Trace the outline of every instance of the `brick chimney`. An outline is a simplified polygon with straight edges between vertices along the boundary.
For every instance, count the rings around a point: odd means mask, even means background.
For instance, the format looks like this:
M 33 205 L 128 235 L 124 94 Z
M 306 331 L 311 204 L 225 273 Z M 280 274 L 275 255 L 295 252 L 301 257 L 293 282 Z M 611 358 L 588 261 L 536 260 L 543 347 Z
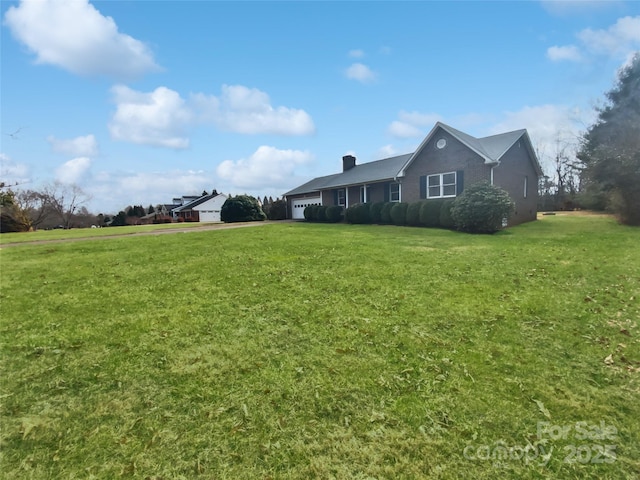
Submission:
M 356 163 L 356 157 L 351 155 L 346 155 L 342 157 L 343 163 L 343 172 L 347 172 L 346 171 L 351 169 L 351 168 L 355 167 Z

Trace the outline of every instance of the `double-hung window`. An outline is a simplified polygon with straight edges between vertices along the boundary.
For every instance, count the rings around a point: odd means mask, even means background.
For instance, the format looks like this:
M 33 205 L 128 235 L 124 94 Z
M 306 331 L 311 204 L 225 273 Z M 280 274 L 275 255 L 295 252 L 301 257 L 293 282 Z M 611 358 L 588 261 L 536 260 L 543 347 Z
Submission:
M 439 198 L 456 197 L 456 172 L 450 172 L 439 174 L 429 175 L 427 178 L 427 198 Z
M 342 206 L 346 206 L 346 194 L 345 189 L 338 189 L 337 192 L 337 205 Z
M 389 201 L 392 202 L 400 202 L 400 184 L 398 183 L 390 183 L 389 186 Z

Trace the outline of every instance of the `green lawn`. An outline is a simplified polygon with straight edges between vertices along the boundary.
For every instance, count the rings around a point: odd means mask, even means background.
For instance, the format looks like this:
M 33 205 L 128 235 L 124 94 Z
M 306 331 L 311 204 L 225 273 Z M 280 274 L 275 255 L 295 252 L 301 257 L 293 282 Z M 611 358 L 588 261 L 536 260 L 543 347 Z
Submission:
M 569 217 L 555 216 L 486 237 L 430 229 L 290 223 L 240 229 L 2 248 L 0 254 L 2 318 L 0 326 L 1 478 L 279 479 L 550 478 L 622 479 L 640 477 L 640 232 L 605 217 Z
M 197 228 L 207 224 L 192 222 L 160 224 L 141 225 L 103 228 L 82 228 L 66 230 L 61 229 L 47 230 L 39 230 L 31 232 L 25 232 L 7 233 L 0 235 L 0 245 L 12 243 L 22 243 L 54 240 L 87 238 L 111 236 L 116 235 L 127 235 L 160 231 L 163 230 L 193 228 Z

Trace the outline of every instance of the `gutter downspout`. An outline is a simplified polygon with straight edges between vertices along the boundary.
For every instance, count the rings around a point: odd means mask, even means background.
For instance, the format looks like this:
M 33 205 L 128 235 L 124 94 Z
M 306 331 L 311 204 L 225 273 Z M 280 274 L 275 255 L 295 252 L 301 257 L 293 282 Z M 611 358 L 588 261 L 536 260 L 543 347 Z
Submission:
M 491 167 L 490 174 L 490 183 L 493 187 L 494 183 L 494 168 L 498 167 L 500 165 L 500 161 L 496 161 Z

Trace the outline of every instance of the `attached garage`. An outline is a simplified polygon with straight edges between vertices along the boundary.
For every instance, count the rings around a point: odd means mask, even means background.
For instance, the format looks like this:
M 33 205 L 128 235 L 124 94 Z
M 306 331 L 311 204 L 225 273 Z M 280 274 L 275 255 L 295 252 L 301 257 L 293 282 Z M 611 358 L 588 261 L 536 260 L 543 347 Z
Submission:
M 220 214 L 220 210 L 203 210 L 199 211 L 199 221 L 202 222 L 219 222 L 221 221 Z
M 304 220 L 304 210 L 307 206 L 314 205 L 321 205 L 322 203 L 321 196 L 315 197 L 310 197 L 294 199 L 291 200 L 291 219 Z

